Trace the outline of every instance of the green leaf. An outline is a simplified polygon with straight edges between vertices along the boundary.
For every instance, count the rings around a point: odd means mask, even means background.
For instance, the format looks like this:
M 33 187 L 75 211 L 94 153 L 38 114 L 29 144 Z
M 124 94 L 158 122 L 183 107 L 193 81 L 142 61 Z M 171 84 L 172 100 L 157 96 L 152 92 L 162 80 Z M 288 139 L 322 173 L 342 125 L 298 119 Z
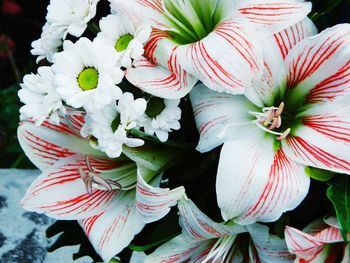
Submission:
M 311 178 L 318 181 L 325 182 L 326 182 L 332 179 L 336 174 L 336 173 L 329 171 L 315 168 L 311 167 L 306 167 L 305 170 L 306 174 Z
M 350 180 L 349 175 L 339 175 L 339 177 L 329 182 L 329 186 L 327 190 L 327 197 L 330 199 L 334 206 L 342 235 L 345 241 L 348 241 L 347 236 L 350 231 Z
M 342 1 L 343 0 L 321 0 L 323 1 L 318 0 L 314 0 L 312 1 L 313 5 L 313 12 L 310 18 L 314 21 L 318 19 L 321 16 L 328 13 L 338 6 Z
M 160 144 L 150 143 L 145 143 L 145 145 L 138 147 L 133 148 L 125 146 L 123 146 L 123 153 L 130 159 L 138 164 L 147 168 L 154 171 L 159 171 L 180 161 L 181 161 L 184 155 L 183 150 L 177 149 L 173 147 L 168 147 Z

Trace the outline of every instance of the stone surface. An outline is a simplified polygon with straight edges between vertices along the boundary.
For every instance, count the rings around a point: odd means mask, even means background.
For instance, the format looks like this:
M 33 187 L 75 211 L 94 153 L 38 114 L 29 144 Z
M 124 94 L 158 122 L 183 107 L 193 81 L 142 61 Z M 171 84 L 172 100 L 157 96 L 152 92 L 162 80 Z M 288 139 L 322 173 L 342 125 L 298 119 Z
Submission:
M 67 263 L 71 262 L 82 263 L 92 262 L 88 257 L 73 261 L 72 254 L 78 251 L 78 246 L 61 248 L 52 253 L 47 253 L 46 249 L 55 240 L 48 240 L 45 236 L 45 231 L 48 226 L 54 222 L 54 220 L 43 215 L 26 211 L 19 206 L 20 200 L 31 183 L 38 175 L 40 171 L 34 170 L 0 170 L 0 263 Z

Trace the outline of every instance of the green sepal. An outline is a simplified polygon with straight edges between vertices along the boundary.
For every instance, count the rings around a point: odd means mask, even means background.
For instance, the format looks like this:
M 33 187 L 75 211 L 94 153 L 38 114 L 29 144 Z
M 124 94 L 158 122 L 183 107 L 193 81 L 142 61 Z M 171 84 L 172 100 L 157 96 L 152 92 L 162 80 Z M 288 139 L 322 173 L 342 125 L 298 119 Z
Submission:
M 144 146 L 132 148 L 131 147 L 123 146 L 123 153 L 130 159 L 139 165 L 143 166 L 153 171 L 158 171 L 163 170 L 183 159 L 183 151 L 172 147 L 168 147 L 163 145 L 148 142 L 143 145 Z
M 338 175 L 336 179 L 329 181 L 329 186 L 327 190 L 327 196 L 332 203 L 336 212 L 337 219 L 339 223 L 341 233 L 345 241 L 348 241 L 348 235 L 350 232 L 350 180 L 349 175 Z
M 332 179 L 336 174 L 336 173 L 329 171 L 316 168 L 310 167 L 306 167 L 305 169 L 305 173 L 311 178 L 318 181 L 322 182 L 326 182 Z

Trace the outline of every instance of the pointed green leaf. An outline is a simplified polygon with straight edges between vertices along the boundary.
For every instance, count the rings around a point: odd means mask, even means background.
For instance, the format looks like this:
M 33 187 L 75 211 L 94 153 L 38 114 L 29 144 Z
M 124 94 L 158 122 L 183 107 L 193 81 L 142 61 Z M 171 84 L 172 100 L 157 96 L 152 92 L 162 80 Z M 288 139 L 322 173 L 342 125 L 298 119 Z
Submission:
M 329 182 L 329 187 L 327 190 L 327 196 L 332 202 L 334 206 L 339 224 L 341 232 L 345 241 L 348 241 L 347 236 L 350 232 L 350 180 L 349 175 L 339 175 L 339 177 Z

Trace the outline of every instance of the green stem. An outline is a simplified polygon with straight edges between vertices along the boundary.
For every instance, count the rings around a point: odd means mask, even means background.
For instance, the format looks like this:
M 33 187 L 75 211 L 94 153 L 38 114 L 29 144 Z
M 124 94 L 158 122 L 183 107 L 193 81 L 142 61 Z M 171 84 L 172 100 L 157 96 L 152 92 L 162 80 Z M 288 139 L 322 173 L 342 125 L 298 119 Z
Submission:
M 94 22 L 90 22 L 88 25 L 88 28 L 92 33 L 97 34 L 102 31 L 100 29 Z

